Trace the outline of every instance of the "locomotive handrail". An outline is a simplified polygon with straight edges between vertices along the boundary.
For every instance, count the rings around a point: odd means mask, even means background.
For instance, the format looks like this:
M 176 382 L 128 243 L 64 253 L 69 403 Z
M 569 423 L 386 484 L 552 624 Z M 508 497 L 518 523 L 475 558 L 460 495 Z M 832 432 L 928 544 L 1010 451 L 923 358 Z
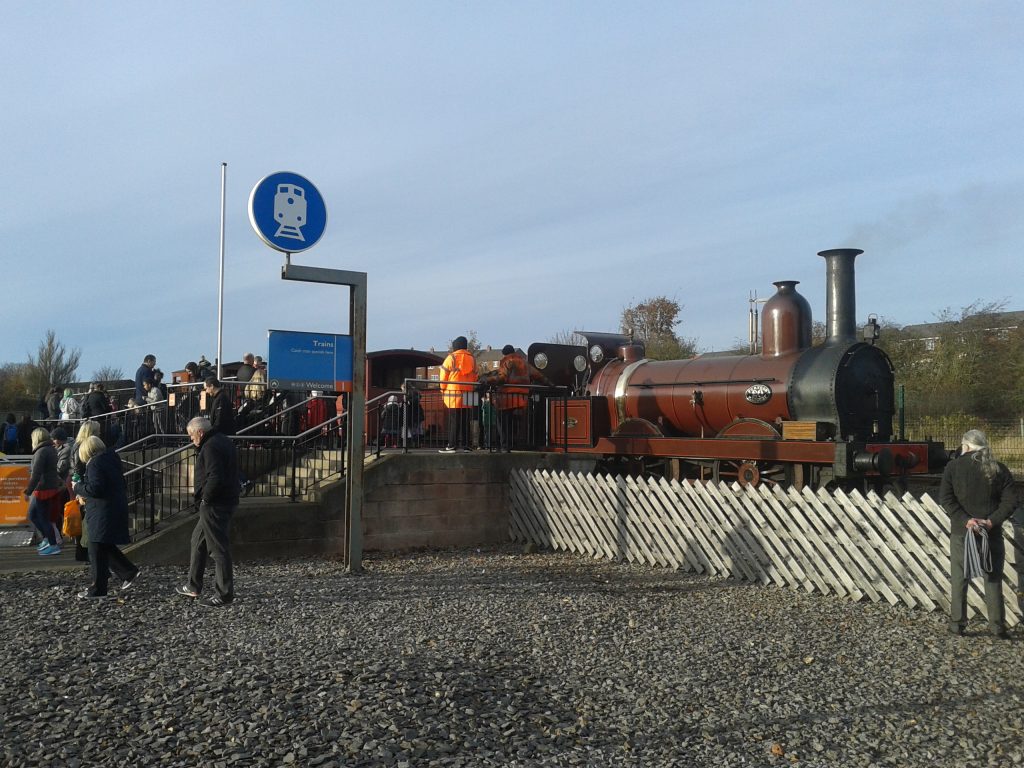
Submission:
M 753 383 L 778 382 L 781 380 L 776 377 L 766 377 L 762 378 L 740 378 L 728 380 L 709 380 L 677 381 L 650 383 L 636 383 L 630 382 L 629 386 L 640 388 L 670 387 L 682 385 L 695 385 L 693 386 Z

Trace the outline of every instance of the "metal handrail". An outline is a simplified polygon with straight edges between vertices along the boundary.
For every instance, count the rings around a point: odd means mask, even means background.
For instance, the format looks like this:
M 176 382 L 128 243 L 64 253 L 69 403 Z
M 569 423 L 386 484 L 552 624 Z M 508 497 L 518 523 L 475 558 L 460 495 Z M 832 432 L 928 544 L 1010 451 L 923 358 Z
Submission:
M 340 414 L 316 425 L 299 434 L 295 435 L 293 439 L 297 442 L 301 439 L 322 431 L 324 427 L 334 422 L 338 422 L 343 418 L 347 416 L 348 412 L 347 410 Z
M 319 395 L 305 399 L 301 402 L 278 411 L 273 414 L 238 431 L 237 435 L 245 434 L 256 427 L 267 423 L 276 419 L 282 415 L 306 405 L 311 401 L 317 399 L 329 399 Z
M 144 464 L 138 465 L 124 473 L 126 477 L 131 474 L 150 468 L 154 465 L 167 459 L 183 452 L 192 446 L 190 442 L 178 448 L 174 449 L 163 455 Z M 175 437 L 184 437 L 177 434 Z

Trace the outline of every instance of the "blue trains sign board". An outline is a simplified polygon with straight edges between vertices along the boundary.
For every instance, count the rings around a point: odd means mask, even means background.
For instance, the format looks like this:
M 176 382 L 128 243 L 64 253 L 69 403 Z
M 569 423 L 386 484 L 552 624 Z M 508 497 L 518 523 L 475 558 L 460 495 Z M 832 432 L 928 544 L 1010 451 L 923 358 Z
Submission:
M 353 356 L 353 344 L 351 336 L 278 330 L 269 330 L 268 386 L 274 389 L 352 392 Z
M 288 172 L 278 172 L 267 176 L 255 185 L 249 197 L 249 214 L 250 222 L 260 239 L 272 248 L 287 253 L 297 253 L 309 249 L 319 241 L 325 231 L 327 220 L 326 206 L 322 197 L 312 182 L 300 175 Z

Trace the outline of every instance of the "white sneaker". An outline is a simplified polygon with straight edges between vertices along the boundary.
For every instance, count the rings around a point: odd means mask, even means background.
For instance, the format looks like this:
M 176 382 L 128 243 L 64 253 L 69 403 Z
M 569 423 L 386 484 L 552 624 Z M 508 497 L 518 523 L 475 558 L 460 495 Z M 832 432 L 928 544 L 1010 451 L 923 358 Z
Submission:
M 136 573 L 133 577 L 122 582 L 121 586 L 121 590 L 123 591 L 127 590 L 133 586 L 137 582 L 139 578 L 142 574 L 142 567 L 138 568 Z

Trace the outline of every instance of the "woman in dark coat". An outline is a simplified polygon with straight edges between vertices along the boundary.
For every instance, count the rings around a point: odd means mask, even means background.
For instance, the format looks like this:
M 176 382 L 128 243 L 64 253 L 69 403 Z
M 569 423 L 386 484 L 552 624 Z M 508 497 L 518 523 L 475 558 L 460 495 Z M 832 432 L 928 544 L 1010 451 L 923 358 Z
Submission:
M 946 465 L 940 487 L 940 502 L 950 517 L 951 605 L 950 632 L 962 636 L 967 621 L 966 604 L 968 582 L 964 574 L 965 544 L 968 531 L 984 530 L 987 535 L 992 568 L 984 576 L 984 593 L 990 631 L 997 637 L 1006 638 L 1005 609 L 1002 591 L 1005 550 L 1001 525 L 1013 514 L 1017 501 L 1012 475 L 1004 465 L 993 458 L 986 435 L 981 430 L 970 430 L 962 436 L 962 455 Z
M 48 431 L 38 427 L 31 434 L 32 457 L 30 480 L 23 494 L 30 497 L 28 515 L 30 521 L 43 537 L 38 553 L 44 556 L 61 554 L 61 547 L 57 535 L 57 528 L 62 520 L 63 513 L 62 492 L 64 485 L 59 477 L 57 469 L 57 451 L 53 445 Z
M 120 550 L 117 545 L 129 543 L 128 518 L 128 500 L 121 459 L 113 449 L 107 449 L 99 437 L 90 436 L 79 446 L 79 456 L 86 465 L 85 478 L 76 475 L 73 491 L 85 501 L 85 523 L 88 529 L 89 541 L 88 545 L 92 582 L 91 586 L 77 595 L 80 599 L 106 598 L 110 569 L 122 581 L 121 590 L 129 588 L 141 572 Z

